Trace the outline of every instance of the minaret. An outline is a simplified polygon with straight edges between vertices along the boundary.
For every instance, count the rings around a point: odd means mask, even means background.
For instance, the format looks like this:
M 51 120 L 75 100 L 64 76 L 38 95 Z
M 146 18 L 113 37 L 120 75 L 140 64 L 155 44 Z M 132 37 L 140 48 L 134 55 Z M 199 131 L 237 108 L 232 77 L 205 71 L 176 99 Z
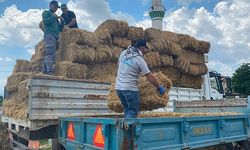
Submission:
M 152 5 L 149 10 L 149 14 L 152 20 L 152 27 L 158 29 L 162 30 L 162 20 L 165 14 L 165 8 L 162 4 L 162 0 L 152 0 Z

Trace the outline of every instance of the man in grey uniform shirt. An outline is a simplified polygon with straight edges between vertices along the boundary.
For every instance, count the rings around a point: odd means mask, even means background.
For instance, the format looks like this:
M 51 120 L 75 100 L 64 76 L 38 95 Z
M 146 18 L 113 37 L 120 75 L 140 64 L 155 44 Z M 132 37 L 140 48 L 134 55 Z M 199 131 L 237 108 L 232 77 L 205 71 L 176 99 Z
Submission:
M 140 110 L 140 99 L 139 95 L 138 82 L 140 74 L 141 74 L 145 75 L 148 81 L 155 86 L 161 96 L 162 95 L 166 92 L 166 90 L 163 86 L 159 84 L 155 77 L 150 71 L 144 59 L 143 58 L 143 54 L 145 54 L 148 48 L 144 39 L 138 39 L 133 47 L 129 47 L 121 53 L 121 54 L 118 61 L 119 65 L 118 66 L 118 70 L 115 87 L 118 96 L 122 104 L 124 111 L 124 118 L 136 118 Z

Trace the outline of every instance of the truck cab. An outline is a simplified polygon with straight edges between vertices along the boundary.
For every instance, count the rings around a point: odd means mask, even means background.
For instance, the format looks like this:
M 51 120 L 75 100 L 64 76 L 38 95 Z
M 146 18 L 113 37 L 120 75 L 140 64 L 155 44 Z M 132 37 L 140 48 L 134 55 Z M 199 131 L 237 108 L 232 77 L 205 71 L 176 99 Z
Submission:
M 228 76 L 221 75 L 221 74 L 215 71 L 210 71 L 204 76 L 209 76 L 207 77 L 208 78 L 204 77 L 204 85 L 208 84 L 208 87 L 206 88 L 204 88 L 204 90 L 208 90 L 203 92 L 208 94 L 207 95 L 206 99 L 213 99 L 213 100 L 217 99 L 230 98 L 239 96 L 239 94 L 237 93 L 233 93 L 232 86 L 232 81 L 230 77 Z

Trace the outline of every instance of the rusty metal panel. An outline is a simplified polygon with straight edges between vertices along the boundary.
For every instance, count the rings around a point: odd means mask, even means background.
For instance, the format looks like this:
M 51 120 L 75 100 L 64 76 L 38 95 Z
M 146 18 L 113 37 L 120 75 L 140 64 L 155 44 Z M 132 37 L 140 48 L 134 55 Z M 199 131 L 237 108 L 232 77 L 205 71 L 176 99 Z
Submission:
M 50 120 L 58 119 L 58 117 L 74 115 L 80 115 L 98 113 L 107 113 L 112 112 L 108 109 L 107 102 L 107 98 L 109 90 L 110 84 L 106 83 L 93 82 L 80 80 L 69 80 L 57 78 L 41 77 L 34 77 L 30 79 L 29 86 L 29 120 Z

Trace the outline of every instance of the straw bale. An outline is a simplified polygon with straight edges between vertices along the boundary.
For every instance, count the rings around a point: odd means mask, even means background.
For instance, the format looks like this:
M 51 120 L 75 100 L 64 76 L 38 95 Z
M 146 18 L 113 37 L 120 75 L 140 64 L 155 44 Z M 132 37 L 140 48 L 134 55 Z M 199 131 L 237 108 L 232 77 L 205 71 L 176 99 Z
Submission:
M 112 62 L 113 62 L 117 63 L 120 55 L 121 53 L 124 49 L 120 47 L 115 46 L 111 46 L 110 50 L 111 49 L 112 56 L 110 60 Z
M 158 72 L 160 71 L 167 77 L 172 81 L 174 87 L 175 86 L 179 86 L 180 84 L 180 82 L 181 74 L 179 70 L 175 68 L 170 66 L 171 67 L 167 67 L 157 68 L 152 69 L 152 72 Z
M 149 52 L 148 54 L 147 52 L 144 56 L 145 61 L 146 61 L 149 68 L 155 68 L 161 66 L 161 61 L 160 57 L 159 52 Z
M 65 26 L 64 25 L 62 33 L 63 32 L 65 32 L 71 29 L 67 26 Z
M 167 31 L 162 31 L 161 33 L 161 37 L 164 39 L 166 39 L 172 42 L 177 43 L 178 41 L 178 34 L 177 34 L 173 32 Z
M 88 72 L 87 79 L 92 79 L 102 82 L 114 82 L 116 76 L 117 70 L 117 63 L 107 62 L 108 63 L 96 64 L 92 64 L 88 65 Z
M 160 83 L 167 89 L 166 93 L 161 97 L 156 90 L 156 88 L 151 84 L 147 81 L 146 77 L 142 77 L 139 79 L 139 83 L 140 99 L 140 109 L 143 110 L 152 110 L 158 108 L 164 107 L 167 105 L 168 101 L 168 94 L 170 87 L 171 89 L 172 84 L 170 80 L 160 72 L 159 72 L 155 74 L 155 75 L 159 82 Z M 118 112 L 122 112 L 121 109 L 122 106 L 118 97 L 115 93 L 115 88 L 114 84 L 112 84 L 109 94 L 108 105 L 111 110 Z
M 112 57 L 112 53 L 110 47 L 107 45 L 101 45 L 96 49 L 95 58 L 95 62 L 106 62 L 110 61 L 111 57 Z
M 145 31 L 145 39 L 148 41 L 156 39 L 159 39 L 159 35 L 160 36 L 162 31 L 159 29 L 151 28 L 147 28 Z
M 78 64 L 70 62 L 64 61 L 62 62 L 61 62 L 55 65 L 55 74 L 56 76 L 60 76 L 68 78 L 79 79 L 86 79 L 87 74 L 87 70 L 88 70 L 87 66 L 83 64 Z
M 40 56 L 35 56 L 37 57 L 33 57 L 30 63 L 32 72 L 36 73 L 41 72 L 43 64 L 43 62 L 44 58 Z
M 44 56 L 45 49 L 45 45 L 44 40 L 41 40 L 35 47 L 35 54 L 32 55 L 32 59 L 31 59 L 32 61 L 33 57 L 40 57 Z
M 85 31 L 87 30 L 77 29 L 71 29 L 67 31 L 62 33 L 60 37 L 60 46 L 59 44 L 60 49 L 63 49 L 67 47 L 67 45 L 71 44 L 72 43 L 80 45 L 87 45 L 91 47 L 93 47 L 97 46 L 97 44 L 98 38 L 91 32 Z
M 24 72 L 30 72 L 31 70 L 31 65 L 29 61 L 21 59 L 17 59 L 16 62 L 15 66 L 13 70 L 13 73 Z
M 107 20 L 98 26 L 96 30 L 95 31 L 95 32 L 99 32 L 101 29 L 101 31 L 105 30 L 109 30 L 108 31 L 111 37 L 114 36 L 122 37 L 126 37 L 128 33 L 128 23 L 125 21 L 121 21 L 109 19 L 110 20 Z
M 144 38 L 144 31 L 142 27 L 134 27 L 130 26 L 128 29 L 128 39 L 133 40 L 140 39 Z
M 9 99 L 18 98 L 18 91 L 13 91 L 15 92 L 9 92 L 5 94 L 7 94 L 6 97 L 7 98 Z
M 112 41 L 112 38 L 110 34 L 108 29 L 104 29 L 102 30 L 98 30 L 94 32 L 94 37 L 95 35 L 98 39 L 98 42 L 101 44 L 107 45 L 111 45 Z
M 95 49 L 87 46 L 85 45 L 79 45 L 72 43 L 68 46 L 68 47 L 65 53 L 65 59 L 66 61 L 70 61 L 74 63 L 81 63 L 86 64 L 94 62 L 95 58 Z
M 174 67 L 175 67 L 181 71 L 179 72 L 187 73 L 189 70 L 190 63 L 189 60 L 182 57 L 177 57 L 174 61 Z
M 189 74 L 196 76 L 199 76 L 203 75 L 207 73 L 208 69 L 206 65 L 207 64 L 190 64 L 189 67 L 188 75 Z
M 22 81 L 28 79 L 31 75 L 31 73 L 24 73 L 21 72 L 13 74 L 12 75 L 8 77 L 6 87 L 7 92 L 13 92 L 18 90 L 18 84 Z
M 173 42 L 170 41 L 162 38 L 158 39 L 151 40 L 149 43 L 152 45 L 152 49 L 160 52 L 161 53 L 166 54 L 172 56 L 179 56 L 182 52 L 182 51 L 181 47 Z
M 121 103 L 116 93 L 115 87 L 115 83 L 113 83 L 112 82 L 111 87 L 109 91 L 108 100 L 108 107 L 112 110 L 116 112 L 123 112 L 123 108 Z
M 189 35 L 184 35 L 183 34 L 179 35 L 179 37 L 178 44 L 184 49 L 185 49 L 197 52 L 202 54 L 207 53 L 208 53 L 210 48 L 210 44 L 209 42 L 201 41 L 197 40 Z
M 28 100 L 28 98 L 29 94 L 27 88 L 27 84 L 29 80 L 23 80 L 25 81 L 21 81 L 18 85 L 18 99 L 22 101 Z
M 162 54 L 161 56 L 160 54 L 161 66 L 162 67 L 173 66 L 174 63 L 173 58 L 172 56 L 167 56 L 169 55 Z
M 180 81 L 180 85 L 178 86 L 190 88 L 200 89 L 202 88 L 202 84 L 203 80 L 202 76 L 193 76 L 186 74 L 182 74 L 184 75 L 181 75 Z
M 124 49 L 131 45 L 131 40 L 125 39 L 127 38 L 113 37 L 113 41 L 112 42 L 114 46 L 116 46 L 124 48 Z
M 3 113 L 5 116 L 12 117 L 12 118 L 24 120 L 27 119 L 27 112 L 28 114 L 27 106 L 27 104 L 28 106 L 27 101 L 24 101 L 16 99 L 5 99 L 3 102 Z
M 195 52 L 187 50 L 183 50 L 180 56 L 190 61 L 190 63 L 194 64 L 198 64 L 205 63 L 205 59 L 204 54 L 202 54 Z
M 43 21 L 40 21 L 39 26 L 39 27 L 44 33 L 45 26 Z

